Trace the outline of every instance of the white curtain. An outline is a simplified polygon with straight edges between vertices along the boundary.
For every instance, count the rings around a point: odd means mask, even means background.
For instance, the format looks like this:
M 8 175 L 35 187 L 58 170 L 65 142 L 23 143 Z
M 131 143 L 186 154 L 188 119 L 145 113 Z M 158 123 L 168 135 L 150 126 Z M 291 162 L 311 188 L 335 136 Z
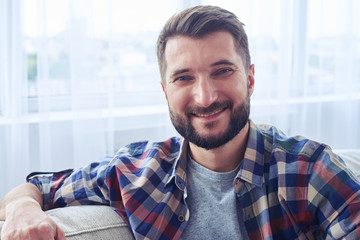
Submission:
M 333 148 L 360 148 L 360 2 L 355 0 L 295 0 L 291 1 L 283 0 L 264 1 L 260 0 L 236 1 L 222 1 L 223 6 L 234 11 L 245 25 L 249 37 L 250 51 L 255 68 L 255 90 L 252 100 L 251 118 L 257 123 L 270 123 L 276 125 L 289 135 L 304 135 L 312 139 L 329 144 Z M 216 0 L 206 2 L 216 4 Z
M 208 4 L 219 5 L 236 13 L 244 24 L 249 37 L 252 61 L 255 65 L 255 92 L 252 98 L 251 118 L 257 123 L 270 123 L 276 125 L 289 135 L 300 134 L 329 144 L 334 148 L 360 148 L 360 38 L 360 2 L 356 0 L 292 0 L 230 0 L 216 1 L 158 0 L 150 1 L 78 0 L 0 0 L 0 198 L 11 188 L 23 182 L 26 175 L 32 171 L 53 171 L 81 166 L 92 161 L 100 161 L 103 157 L 112 155 L 121 146 L 130 142 L 145 139 L 161 140 L 176 134 L 168 117 L 167 106 L 161 89 L 155 50 L 156 38 L 163 24 L 173 14 L 183 8 L 198 4 Z

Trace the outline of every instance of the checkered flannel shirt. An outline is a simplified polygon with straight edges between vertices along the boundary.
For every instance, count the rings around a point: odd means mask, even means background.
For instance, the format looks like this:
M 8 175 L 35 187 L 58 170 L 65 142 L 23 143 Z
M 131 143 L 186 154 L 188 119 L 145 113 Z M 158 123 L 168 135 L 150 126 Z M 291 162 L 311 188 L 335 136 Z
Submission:
M 360 182 L 346 167 L 344 163 L 328 146 L 300 137 L 287 137 L 276 128 L 264 125 L 255 125 L 250 119 L 250 130 L 246 152 L 239 172 L 234 180 L 234 189 L 243 208 L 245 225 L 250 239 L 360 239 Z M 147 141 L 134 143 L 121 148 L 112 160 L 98 163 L 92 163 L 83 168 L 48 174 L 44 173 L 36 173 L 28 175 L 28 181 L 36 185 L 43 193 L 44 209 L 74 205 L 101 204 L 110 205 L 128 224 L 136 239 L 178 239 L 184 230 L 191 215 L 186 205 L 186 166 L 188 146 L 187 141 L 180 138 L 172 138 L 162 142 L 153 142 Z

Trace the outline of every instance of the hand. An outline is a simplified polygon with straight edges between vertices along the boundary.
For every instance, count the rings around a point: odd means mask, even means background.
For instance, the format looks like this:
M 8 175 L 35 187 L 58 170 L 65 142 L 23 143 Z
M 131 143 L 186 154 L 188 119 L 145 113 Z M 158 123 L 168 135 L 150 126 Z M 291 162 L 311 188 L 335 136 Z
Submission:
M 63 231 L 57 226 L 55 222 L 42 211 L 40 205 L 36 201 L 29 199 L 22 199 L 8 205 L 6 209 L 6 220 L 3 226 L 1 233 L 1 240 L 6 240 L 41 239 L 48 240 L 52 239 L 61 240 L 65 240 L 65 236 Z

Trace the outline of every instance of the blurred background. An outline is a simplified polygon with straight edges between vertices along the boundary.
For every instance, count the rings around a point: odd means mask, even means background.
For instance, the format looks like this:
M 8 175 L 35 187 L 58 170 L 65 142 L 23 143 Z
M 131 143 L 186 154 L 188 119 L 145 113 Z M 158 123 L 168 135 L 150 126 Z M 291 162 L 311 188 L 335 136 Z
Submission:
M 251 119 L 257 123 L 274 124 L 289 135 L 304 135 L 312 139 L 329 144 L 334 149 L 360 148 L 360 1 L 354 0 L 225 0 L 219 1 L 181 0 L 0 0 L 0 198 L 13 187 L 24 182 L 27 174 L 33 171 L 55 171 L 82 166 L 90 162 L 99 161 L 105 156 L 112 156 L 118 148 L 130 142 L 144 139 L 163 140 L 177 134 L 171 124 L 165 99 L 161 89 L 155 47 L 157 36 L 165 21 L 176 12 L 193 5 L 204 4 L 218 5 L 234 12 L 245 25 L 245 29 L 248 34 L 252 61 L 255 65 L 255 92 L 251 100 Z

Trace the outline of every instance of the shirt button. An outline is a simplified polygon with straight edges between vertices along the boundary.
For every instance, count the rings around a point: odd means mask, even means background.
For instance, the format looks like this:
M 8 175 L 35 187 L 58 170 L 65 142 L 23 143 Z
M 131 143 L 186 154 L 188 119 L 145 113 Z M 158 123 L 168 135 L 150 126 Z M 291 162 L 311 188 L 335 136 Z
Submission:
M 179 222 L 184 222 L 185 221 L 185 217 L 183 215 L 179 215 L 178 218 Z

